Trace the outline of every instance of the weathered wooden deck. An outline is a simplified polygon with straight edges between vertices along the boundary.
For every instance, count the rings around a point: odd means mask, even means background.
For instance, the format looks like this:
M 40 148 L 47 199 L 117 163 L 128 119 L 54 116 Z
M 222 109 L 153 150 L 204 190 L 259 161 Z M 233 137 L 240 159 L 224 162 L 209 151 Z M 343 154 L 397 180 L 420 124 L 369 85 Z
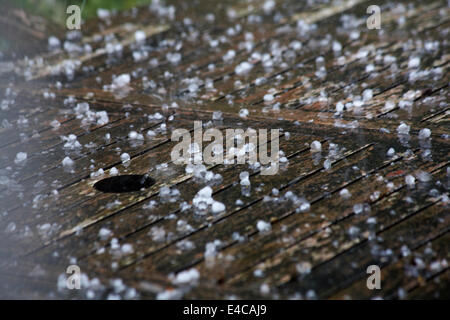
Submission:
M 450 11 L 447 1 L 377 1 L 381 8 L 382 30 L 366 29 L 366 9 L 373 1 L 277 1 L 273 10 L 264 10 L 264 1 L 166 1 L 176 7 L 175 19 L 146 7 L 87 23 L 68 41 L 80 46 L 79 52 L 48 51 L 47 38 L 54 33 L 63 43 L 67 31 L 34 27 L 42 24 L 3 6 L 0 22 L 0 34 L 15 38 L 16 56 L 5 52 L 0 62 L 0 298 L 221 298 L 448 298 L 450 294 L 449 269 L 449 119 L 448 86 Z M 210 125 L 220 128 L 281 128 L 280 147 L 289 161 L 276 176 L 264 176 L 244 165 L 215 165 L 207 168 L 223 178 L 213 186 L 213 199 L 226 204 L 226 212 L 201 216 L 180 209 L 181 202 L 191 203 L 196 193 L 207 184 L 186 173 L 184 166 L 171 163 L 171 130 L 179 128 L 193 129 L 193 120 L 211 121 L 214 110 L 222 112 L 223 120 Z M 149 174 L 156 183 L 143 191 L 116 194 L 97 191 L 92 184 L 109 176 L 113 166 L 122 174 Z M 83 123 L 74 112 L 77 103 L 87 102 L 93 111 L 107 111 L 109 123 Z M 61 289 L 67 266 L 77 264 L 85 276 L 80 290 Z M 367 266 L 374 264 L 381 266 L 381 291 L 366 288 Z M 174 274 L 193 268 L 199 272 L 200 278 L 187 284 L 175 283 Z M 297 205 L 283 196 L 289 191 L 309 201 L 311 209 L 297 213 Z M 131 74 L 131 82 L 127 88 L 107 90 L 116 75 Z M 251 193 L 245 197 L 238 182 L 241 171 L 250 171 Z M 179 190 L 180 194 L 172 203 L 158 194 L 163 185 Z M 61 136 L 75 135 L 82 148 L 67 150 Z M 235 67 L 247 60 L 253 68 L 245 75 L 236 74 Z M 138 144 L 127 137 L 131 130 L 143 133 L 146 139 Z M 259 232 L 256 226 L 259 219 L 272 224 L 271 232 Z M 315 140 L 323 142 L 321 155 L 312 154 L 309 146 Z M 121 52 L 106 53 L 107 43 L 122 44 Z M 147 37 L 144 43 L 135 43 L 135 31 L 144 30 Z M 408 135 L 399 135 L 396 130 L 402 122 L 411 127 Z M 419 130 L 429 128 L 431 137 L 419 140 Z M 336 113 L 336 103 L 357 102 Z M 75 162 L 71 169 L 61 163 L 67 155 Z M 15 161 L 18 152 L 27 152 L 26 162 Z M 406 186 L 405 176 L 415 176 L 415 186 Z M 120 154 L 127 152 L 132 159 L 123 165 Z M 222 58 L 232 49 L 236 56 L 227 62 Z M 321 74 L 319 57 L 323 57 L 327 74 Z M 362 102 L 365 89 L 372 89 L 373 95 Z M 180 61 L 169 61 L 175 51 L 181 55 Z M 332 50 L 335 40 L 342 45 L 341 51 Z M 243 107 L 250 111 L 247 117 L 238 116 Z M 137 62 L 132 54 L 138 52 L 145 57 Z M 103 176 L 90 176 L 99 169 L 105 170 Z M 147 119 L 158 111 L 163 119 Z M 263 100 L 269 92 L 275 97 L 271 102 Z M 352 197 L 342 197 L 341 190 L 347 189 Z M 145 136 L 148 130 L 155 130 L 155 137 Z M 323 167 L 328 158 L 331 168 Z

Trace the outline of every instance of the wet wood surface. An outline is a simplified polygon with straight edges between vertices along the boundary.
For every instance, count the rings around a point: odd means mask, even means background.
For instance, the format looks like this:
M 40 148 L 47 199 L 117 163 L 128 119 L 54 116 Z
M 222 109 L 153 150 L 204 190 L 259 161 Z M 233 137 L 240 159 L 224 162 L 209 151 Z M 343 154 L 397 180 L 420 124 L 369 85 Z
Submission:
M 381 30 L 366 28 L 368 1 L 172 1 L 119 13 L 84 23 L 80 31 L 60 30 L 17 12 L 0 19 L 0 34 L 15 32 L 17 43 L 0 57 L 0 298 L 150 299 L 179 298 L 193 299 L 263 298 L 274 299 L 432 299 L 449 297 L 449 234 L 450 222 L 448 193 L 450 188 L 448 74 L 449 5 L 446 1 L 381 1 Z M 171 152 L 177 142 L 170 140 L 174 129 L 194 130 L 194 121 L 201 121 L 207 129 L 279 129 L 280 157 L 287 157 L 276 175 L 264 175 L 250 164 L 208 164 L 205 169 L 221 176 L 217 182 L 199 178 L 171 160 Z M 92 186 L 117 169 L 120 174 L 147 174 L 156 182 L 147 189 L 125 193 L 102 193 Z M 191 204 L 198 191 L 209 184 L 213 191 L 212 197 L 226 206 L 225 211 L 200 215 Z M 83 273 L 81 291 L 65 288 L 66 268 L 76 264 Z M 381 271 L 381 289 L 370 290 L 367 286 L 367 266 L 378 265 Z M 85 102 L 93 112 L 107 111 L 108 123 L 76 112 L 76 108 Z M 240 172 L 249 171 L 250 193 L 244 193 L 240 183 Z M 128 74 L 131 80 L 124 87 L 111 86 L 117 76 Z M 65 147 L 68 135 L 74 135 L 81 146 L 73 150 Z M 61 48 L 47 48 L 47 39 L 53 35 L 61 39 Z M 180 192 L 171 199 L 161 195 L 164 186 Z M 321 153 L 312 153 L 311 142 L 321 141 Z M 130 140 L 129 132 L 143 133 L 143 141 Z M 271 224 L 269 232 L 258 229 L 259 220 Z M 136 31 L 144 31 L 146 40 L 136 41 Z M 62 165 L 66 156 L 73 160 L 73 166 Z M 131 160 L 124 163 L 120 156 L 127 152 Z M 19 153 L 27 153 L 26 161 L 18 161 Z M 247 62 L 248 72 L 241 72 L 242 62 Z M 19 16 L 28 23 L 22 24 L 12 17 Z M 212 118 L 220 110 L 221 120 Z M 408 125 L 408 133 L 398 132 Z

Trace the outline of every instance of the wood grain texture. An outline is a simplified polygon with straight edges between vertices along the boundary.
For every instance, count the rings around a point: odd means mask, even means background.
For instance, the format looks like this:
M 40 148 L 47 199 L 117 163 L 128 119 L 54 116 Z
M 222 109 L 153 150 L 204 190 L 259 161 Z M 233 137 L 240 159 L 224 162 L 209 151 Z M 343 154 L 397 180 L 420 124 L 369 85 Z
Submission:
M 150 6 L 113 14 L 109 20 L 95 19 L 84 24 L 75 40 L 54 26 L 22 27 L 15 31 L 20 41 L 0 59 L 0 298 L 54 299 L 157 298 L 216 299 L 240 298 L 293 299 L 446 299 L 449 295 L 449 145 L 449 7 L 446 1 L 380 1 L 382 29 L 370 31 L 366 26 L 368 1 L 274 1 L 274 8 L 264 7 L 264 1 L 167 1 L 164 8 L 175 7 L 175 19 Z M 180 128 L 193 132 L 195 121 L 202 121 L 205 129 L 217 128 L 225 135 L 227 129 L 279 129 L 279 147 L 286 160 L 276 175 L 262 175 L 260 170 L 247 164 L 206 164 L 206 169 L 221 177 L 215 182 L 203 180 L 171 160 L 173 130 Z M 96 182 L 111 175 L 113 167 L 121 174 L 149 174 L 156 182 L 146 190 L 121 194 L 103 193 L 92 187 Z M 227 206 L 222 213 L 199 215 L 191 206 L 198 191 L 210 184 L 213 198 Z M 66 267 L 78 264 L 84 276 L 82 290 L 66 290 L 64 284 Z M 91 112 L 107 111 L 109 123 L 86 122 L 75 110 L 78 103 L 88 103 Z M 77 52 L 47 49 L 47 38 L 53 34 L 82 48 Z M 382 274 L 380 291 L 367 289 L 368 265 L 379 265 Z M 200 277 L 185 284 L 176 281 L 178 274 L 194 268 Z M 130 83 L 124 88 L 110 88 L 116 76 L 130 74 Z M 64 149 L 64 137 L 73 134 L 82 146 L 76 150 Z M 250 193 L 243 192 L 239 173 L 249 171 Z M 0 34 L 17 23 L 7 16 L 0 19 Z M 161 196 L 163 186 L 180 193 L 172 199 Z M 271 224 L 271 231 L 263 232 L 257 227 L 260 220 Z M 134 32 L 144 30 L 146 41 L 137 44 Z M 131 130 L 144 135 L 143 142 L 129 139 Z M 322 152 L 312 153 L 311 142 L 321 141 Z M 18 152 L 28 153 L 26 163 L 15 162 Z M 409 134 L 398 134 L 400 124 L 409 126 Z M 68 155 L 75 163 L 69 169 L 62 162 Z M 128 152 L 131 161 L 123 163 L 120 156 Z M 107 52 L 110 45 L 122 47 L 117 52 Z M 221 111 L 221 121 L 212 120 L 216 111 Z M 429 138 L 422 138 L 425 127 L 431 131 Z M 271 141 L 254 146 L 272 148 Z M 245 61 L 248 73 L 238 71 Z M 2 10 L 13 10 L 0 3 Z

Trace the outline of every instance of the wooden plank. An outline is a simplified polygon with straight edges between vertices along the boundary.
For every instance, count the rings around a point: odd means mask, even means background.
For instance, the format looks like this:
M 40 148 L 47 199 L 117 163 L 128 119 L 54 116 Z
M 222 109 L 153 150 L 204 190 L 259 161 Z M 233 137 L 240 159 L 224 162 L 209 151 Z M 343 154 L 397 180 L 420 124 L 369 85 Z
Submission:
M 448 289 L 448 188 L 449 146 L 448 114 L 448 45 L 444 36 L 449 32 L 448 6 L 444 1 L 380 1 L 382 30 L 366 29 L 368 1 L 350 0 L 326 3 L 276 0 L 273 9 L 256 0 L 243 2 L 228 0 L 219 3 L 203 0 L 195 4 L 170 0 L 158 6 L 174 5 L 175 18 L 152 6 L 111 14 L 110 19 L 95 19 L 84 24 L 77 40 L 56 31 L 59 38 L 84 47 L 80 52 L 46 51 L 48 30 L 37 37 L 27 26 L 19 38 L 29 38 L 37 50 L 26 58 L 11 51 L 0 59 L 0 145 L 0 298 L 107 298 L 114 289 L 113 279 L 125 283 L 121 297 L 151 299 L 182 288 L 173 281 L 177 273 L 195 267 L 201 278 L 179 292 L 182 298 L 322 298 L 343 299 L 446 298 Z M 192 131 L 195 120 L 224 132 L 229 128 L 280 129 L 280 155 L 287 158 L 275 176 L 265 176 L 247 163 L 206 165 L 206 169 L 222 178 L 206 182 L 172 162 L 170 152 L 177 143 L 169 138 L 177 127 Z M 119 194 L 98 192 L 92 185 L 111 175 L 113 166 L 122 174 L 149 174 L 156 182 L 145 190 Z M 58 287 L 69 264 L 77 264 L 90 279 L 97 278 L 99 283 L 75 293 Z M 226 210 L 217 214 L 199 215 L 190 207 L 197 192 L 210 184 L 213 199 L 225 204 Z M 79 102 L 87 102 L 94 111 L 105 110 L 109 116 L 109 124 L 83 126 L 73 109 Z M 381 291 L 369 291 L 366 286 L 368 264 L 380 264 L 383 277 Z M 83 146 L 79 151 L 66 150 L 61 137 L 74 134 Z M 127 138 L 131 130 L 144 134 L 153 129 L 157 135 L 138 144 Z M 131 81 L 123 88 L 109 88 L 114 78 L 127 73 Z M 239 176 L 244 170 L 250 173 L 251 188 L 243 191 Z M 160 191 L 165 186 L 180 193 L 172 199 L 164 198 Z M 17 152 L 27 152 L 26 164 L 14 163 Z M 74 60 L 80 63 L 66 77 L 64 66 Z M 121 52 L 107 53 L 106 45 L 121 44 Z M 312 141 L 321 141 L 321 153 L 310 152 Z M 66 155 L 75 161 L 71 170 L 61 164 Z M 145 31 L 145 41 L 135 42 L 135 31 Z M 400 123 L 409 126 L 409 135 L 399 134 Z M 271 224 L 270 232 L 261 230 L 261 220 Z M 123 164 L 120 155 L 126 151 L 132 159 Z M 213 121 L 214 112 L 221 111 L 222 121 Z M 0 26 L 11 25 L 10 18 L 0 19 Z M 62 125 L 54 130 L 50 123 L 56 118 Z M 164 116 L 154 121 L 147 118 L 157 112 Z M 171 54 L 180 54 L 180 61 L 170 61 Z M 359 103 L 369 88 L 372 96 Z M 430 137 L 423 139 L 424 129 L 430 129 Z M 338 102 L 345 104 L 345 109 L 337 112 Z M 29 45 L 16 45 L 27 53 Z M 102 168 L 104 175 L 90 174 Z M 248 72 L 238 72 L 241 66 L 248 67 Z M 139 52 L 146 58 L 134 59 Z M 322 63 L 327 73 L 319 72 Z M 405 184 L 414 178 L 414 186 Z

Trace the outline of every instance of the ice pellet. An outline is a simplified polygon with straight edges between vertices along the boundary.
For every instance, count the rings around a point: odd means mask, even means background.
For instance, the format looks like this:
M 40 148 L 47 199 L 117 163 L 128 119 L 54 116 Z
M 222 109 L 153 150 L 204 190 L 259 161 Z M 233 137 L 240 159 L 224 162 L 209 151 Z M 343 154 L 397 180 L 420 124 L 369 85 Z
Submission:
M 63 159 L 62 164 L 64 167 L 68 167 L 73 166 L 74 162 L 70 157 L 67 156 Z
M 215 213 L 219 213 L 225 211 L 225 205 L 223 203 L 216 201 L 214 201 L 212 205 L 212 212 Z
M 395 155 L 395 149 L 391 147 L 392 148 L 389 148 L 387 152 L 387 156 L 391 157 Z
M 120 157 L 122 162 L 124 163 L 130 161 L 130 155 L 127 153 L 122 153 Z
M 314 141 L 310 144 L 310 146 L 311 152 L 314 153 L 321 152 L 322 148 L 322 146 L 320 142 L 316 140 Z
M 410 126 L 409 126 L 402 122 L 397 128 L 397 132 L 400 134 L 408 135 L 410 130 Z
M 134 35 L 135 37 L 136 42 L 141 42 L 145 40 L 146 39 L 146 35 L 144 31 L 140 30 L 139 30 L 137 31 L 136 31 Z
M 259 232 L 267 232 L 271 230 L 271 224 L 262 220 L 259 220 L 257 223 L 257 228 Z
M 25 162 L 27 158 L 27 153 L 23 152 L 18 152 L 16 155 L 15 161 L 14 159 L 15 164 L 19 164 Z
M 430 137 L 431 135 L 431 130 L 427 128 L 426 128 L 419 130 L 419 139 L 426 139 Z
M 405 182 L 407 186 L 411 188 L 412 186 L 413 188 L 415 184 L 415 180 L 414 176 L 410 175 L 407 175 L 405 178 Z

